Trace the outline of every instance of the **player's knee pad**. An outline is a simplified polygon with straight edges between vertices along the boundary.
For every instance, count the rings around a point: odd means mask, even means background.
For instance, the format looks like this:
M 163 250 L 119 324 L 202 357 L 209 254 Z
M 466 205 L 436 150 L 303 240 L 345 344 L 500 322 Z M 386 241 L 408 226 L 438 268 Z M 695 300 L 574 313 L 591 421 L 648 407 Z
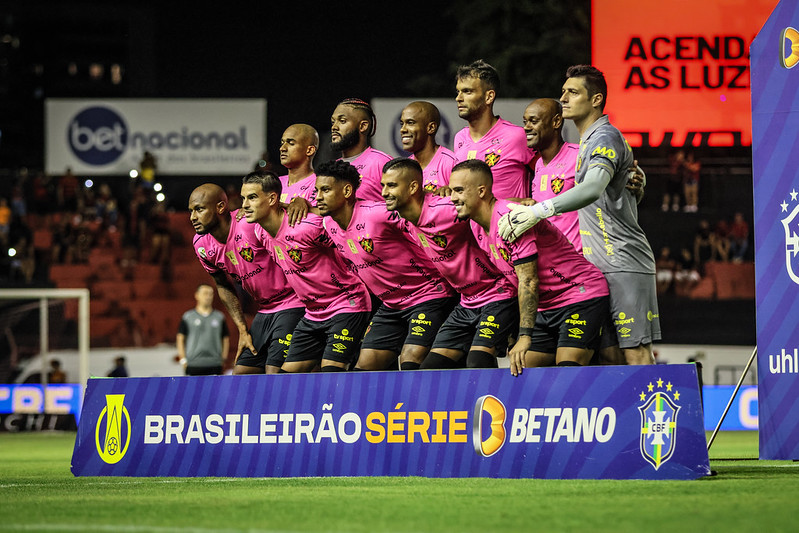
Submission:
M 467 368 L 497 368 L 498 366 L 496 359 L 493 355 L 487 352 L 479 350 L 470 350 L 467 357 Z
M 569 361 L 565 360 L 557 363 L 557 366 L 578 366 L 576 367 L 582 366 L 584 366 L 579 363 L 574 361 Z
M 457 362 L 449 358 L 434 352 L 430 352 L 420 366 L 421 369 L 451 369 L 457 367 Z

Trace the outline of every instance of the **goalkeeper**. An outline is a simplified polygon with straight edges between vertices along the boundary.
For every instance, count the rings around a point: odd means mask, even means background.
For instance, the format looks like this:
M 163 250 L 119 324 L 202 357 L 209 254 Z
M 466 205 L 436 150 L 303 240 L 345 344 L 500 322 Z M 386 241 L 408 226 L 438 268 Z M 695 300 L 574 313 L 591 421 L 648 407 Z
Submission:
M 607 86 L 603 75 L 595 66 L 579 65 L 568 69 L 560 100 L 563 105 L 563 117 L 573 120 L 581 136 L 575 176 L 575 187 L 558 196 L 532 206 L 516 206 L 499 221 L 500 237 L 512 241 L 540 221 L 553 215 L 578 210 L 584 256 L 602 271 L 608 281 L 613 328 L 607 328 L 616 336 L 603 339 L 603 359 L 607 362 L 626 362 L 630 364 L 654 364 L 651 342 L 660 339 L 660 327 L 656 295 L 654 255 L 639 222 L 635 195 L 627 189 L 628 169 L 633 166 L 632 150 L 618 129 L 611 125 L 604 109 L 607 96 Z

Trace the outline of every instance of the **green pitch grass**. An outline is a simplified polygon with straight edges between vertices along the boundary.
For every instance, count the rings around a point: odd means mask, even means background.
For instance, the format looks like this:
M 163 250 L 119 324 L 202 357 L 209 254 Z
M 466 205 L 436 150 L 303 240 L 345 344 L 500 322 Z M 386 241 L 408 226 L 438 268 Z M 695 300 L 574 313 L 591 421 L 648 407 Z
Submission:
M 282 532 L 305 531 L 332 532 L 513 532 L 536 531 L 618 532 L 767 531 L 797 531 L 796 509 L 799 498 L 799 464 L 788 461 L 757 461 L 757 434 L 753 432 L 727 432 L 718 435 L 711 450 L 711 466 L 719 475 L 695 481 L 621 481 L 374 478 L 237 479 L 225 478 L 74 478 L 69 468 L 75 433 L 0 434 L 0 531 L 70 532 L 75 531 L 132 532 Z

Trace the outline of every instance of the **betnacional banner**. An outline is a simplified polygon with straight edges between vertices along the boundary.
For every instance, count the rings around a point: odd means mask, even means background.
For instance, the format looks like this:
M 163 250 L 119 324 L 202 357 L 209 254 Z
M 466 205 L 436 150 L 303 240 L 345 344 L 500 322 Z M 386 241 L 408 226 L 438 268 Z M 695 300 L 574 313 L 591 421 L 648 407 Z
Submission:
M 796 156 L 799 151 L 799 68 L 795 68 L 799 59 L 799 2 L 782 0 L 777 6 L 751 46 L 752 90 L 752 114 L 757 337 L 758 360 L 759 452 L 761 459 L 799 459 L 799 330 L 796 319 L 799 314 L 799 169 Z
M 145 151 L 152 153 L 157 161 L 157 175 L 243 175 L 252 169 L 264 150 L 266 133 L 266 101 L 262 99 L 120 99 L 111 100 L 48 99 L 46 103 L 45 134 L 45 164 L 47 173 L 60 175 L 69 167 L 77 175 L 128 175 L 132 169 L 138 170 Z
M 749 45 L 776 4 L 776 0 L 675 0 L 661 2 L 642 2 L 638 0 L 592 0 L 592 63 L 604 72 L 608 85 L 607 113 L 632 146 L 746 146 L 751 145 Z
M 228 476 L 235 477 L 386 476 L 539 478 L 692 479 L 710 474 L 695 365 L 671 365 L 529 369 L 516 379 L 505 369 L 244 376 L 97 379 L 89 380 L 72 460 L 72 473 L 77 476 Z
M 457 105 L 454 98 L 419 98 L 415 99 L 401 98 L 375 98 L 370 102 L 378 119 L 378 126 L 372 141 L 374 147 L 389 154 L 397 156 L 407 156 L 402 147 L 400 131 L 400 117 L 405 106 L 416 100 L 428 101 L 437 107 L 441 116 L 441 122 L 436 138 L 438 144 L 452 150 L 455 134 L 469 124 L 458 116 Z M 523 126 L 522 117 L 527 106 L 537 98 L 529 98 L 509 99 L 501 98 L 497 99 L 494 105 L 494 113 L 519 126 Z M 565 121 L 563 135 L 568 142 L 579 142 L 579 135 L 572 121 Z M 559 98 L 560 94 L 547 95 L 547 97 Z M 452 83 L 454 93 L 455 79 Z

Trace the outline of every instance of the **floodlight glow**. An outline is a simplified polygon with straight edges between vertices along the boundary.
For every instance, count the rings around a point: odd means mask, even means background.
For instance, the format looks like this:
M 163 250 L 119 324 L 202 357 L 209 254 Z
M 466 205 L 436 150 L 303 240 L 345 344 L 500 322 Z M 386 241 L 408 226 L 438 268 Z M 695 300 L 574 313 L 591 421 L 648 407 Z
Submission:
M 131 169 L 129 173 L 130 178 L 134 179 L 138 177 L 138 171 L 135 169 Z

